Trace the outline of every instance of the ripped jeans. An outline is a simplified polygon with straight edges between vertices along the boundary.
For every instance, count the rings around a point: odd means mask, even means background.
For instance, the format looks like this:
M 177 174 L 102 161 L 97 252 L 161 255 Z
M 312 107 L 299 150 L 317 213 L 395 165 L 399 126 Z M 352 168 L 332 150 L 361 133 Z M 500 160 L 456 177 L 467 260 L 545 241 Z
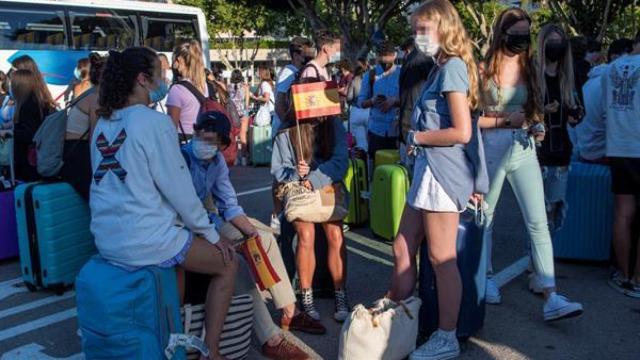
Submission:
M 561 229 L 565 220 L 568 207 L 566 200 L 566 196 L 569 173 L 569 166 L 543 166 L 542 171 L 545 199 L 545 203 L 550 232 L 553 233 Z

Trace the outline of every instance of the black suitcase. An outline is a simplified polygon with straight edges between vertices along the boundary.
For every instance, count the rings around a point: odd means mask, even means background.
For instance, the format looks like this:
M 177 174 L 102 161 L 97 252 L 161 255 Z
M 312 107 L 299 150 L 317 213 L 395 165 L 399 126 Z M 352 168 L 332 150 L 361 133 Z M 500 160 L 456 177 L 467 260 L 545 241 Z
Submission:
M 314 297 L 321 298 L 334 298 L 334 290 L 333 281 L 327 264 L 328 254 L 328 248 L 326 236 L 322 227 L 319 223 L 315 225 L 315 242 L 316 268 L 313 283 Z M 295 250 L 297 245 L 297 235 L 292 224 L 283 219 L 281 222 L 281 233 L 278 238 L 278 242 L 286 269 L 289 276 L 293 283 L 296 294 L 299 294 L 298 279 L 296 272 Z
M 483 230 L 475 211 L 467 209 L 460 217 L 460 223 L 458 227 L 457 250 L 457 263 L 460 270 L 463 288 L 462 298 L 457 329 L 458 338 L 466 339 L 472 336 L 482 328 L 485 315 L 485 300 L 487 255 L 483 240 Z M 438 307 L 436 283 L 433 269 L 429 260 L 427 246 L 421 246 L 420 257 L 419 282 L 419 295 L 423 304 L 421 308 L 419 322 L 421 335 L 427 337 L 438 328 Z

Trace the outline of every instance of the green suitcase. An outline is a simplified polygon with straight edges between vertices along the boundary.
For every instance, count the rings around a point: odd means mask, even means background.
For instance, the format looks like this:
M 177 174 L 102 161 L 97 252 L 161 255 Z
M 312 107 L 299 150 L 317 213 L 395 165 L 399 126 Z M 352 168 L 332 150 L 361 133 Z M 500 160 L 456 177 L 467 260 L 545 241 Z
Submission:
M 384 150 L 378 150 L 375 154 L 374 165 L 374 169 L 382 165 L 392 165 L 397 164 L 400 160 L 400 155 L 399 150 L 395 149 L 388 149 Z
M 349 159 L 349 166 L 344 181 L 345 185 L 350 196 L 349 207 L 349 212 L 344 222 L 350 225 L 361 225 L 367 222 L 369 216 L 368 201 L 362 197 L 362 192 L 368 191 L 368 182 L 366 161 L 359 159 Z
M 254 166 L 264 165 L 268 165 L 271 163 L 272 145 L 271 132 L 272 130 L 270 125 L 268 126 L 252 126 L 250 130 L 251 137 L 250 142 L 251 161 Z
M 370 209 L 371 221 L 371 229 L 374 234 L 386 240 L 394 240 L 399 227 L 401 218 L 406 201 L 406 196 L 409 189 L 409 179 L 407 171 L 402 165 L 382 165 L 375 169 L 372 183 Z

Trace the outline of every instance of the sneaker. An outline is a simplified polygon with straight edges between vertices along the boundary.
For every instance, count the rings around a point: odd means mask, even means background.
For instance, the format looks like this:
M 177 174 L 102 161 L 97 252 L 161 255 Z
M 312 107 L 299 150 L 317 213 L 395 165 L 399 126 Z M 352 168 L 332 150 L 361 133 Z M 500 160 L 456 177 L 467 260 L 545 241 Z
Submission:
M 313 319 L 319 322 L 320 318 L 320 314 L 316 309 L 314 304 L 313 291 L 312 289 L 301 289 L 301 291 L 303 311 Z
M 439 329 L 432 334 L 428 341 L 413 352 L 408 359 L 412 360 L 443 360 L 457 358 L 460 354 L 460 348 L 455 332 L 447 332 Z
M 529 284 L 528 286 L 530 291 L 534 293 L 539 295 L 544 293 L 544 287 L 540 279 L 536 274 L 533 273 L 529 275 Z
M 486 285 L 485 300 L 487 304 L 496 305 L 501 304 L 502 299 L 501 298 L 501 294 L 499 289 L 492 277 L 488 277 L 487 280 Z
M 626 295 L 626 293 L 628 286 L 628 280 L 623 279 L 621 272 L 615 271 L 611 276 L 609 280 L 608 279 L 608 284 L 611 288 L 620 293 Z
M 270 227 L 276 234 L 280 234 L 281 229 L 281 225 L 280 221 L 279 216 L 272 214 L 271 217 Z
M 318 335 L 326 333 L 326 328 L 318 321 L 312 318 L 305 312 L 301 312 L 292 318 L 285 315 L 282 316 L 281 323 L 281 328 L 286 331 L 299 331 L 311 334 L 318 334 Z
M 345 233 L 349 231 L 350 229 L 350 227 L 346 224 L 343 223 L 342 230 L 343 228 L 343 233 Z
M 553 292 L 544 304 L 544 321 L 552 321 L 564 319 L 578 316 L 583 313 L 583 308 L 581 304 L 576 302 L 570 302 L 566 297 L 559 295 Z
M 285 338 L 284 337 L 279 344 L 275 346 L 270 346 L 266 342 L 262 347 L 262 354 L 266 357 L 270 359 L 277 360 L 306 360 L 312 358 L 295 344 Z
M 627 296 L 635 298 L 640 298 L 640 284 L 631 281 L 627 282 L 627 287 L 625 293 Z
M 348 317 L 351 310 L 349 305 L 346 292 L 343 288 L 339 290 L 335 290 L 335 308 L 334 319 L 339 322 L 344 322 Z

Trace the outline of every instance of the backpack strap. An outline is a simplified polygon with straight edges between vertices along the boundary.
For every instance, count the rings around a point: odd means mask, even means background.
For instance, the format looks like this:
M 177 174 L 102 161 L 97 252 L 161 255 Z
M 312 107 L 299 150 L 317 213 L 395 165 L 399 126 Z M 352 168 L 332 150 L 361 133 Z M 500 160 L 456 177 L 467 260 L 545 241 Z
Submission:
M 202 110 L 204 107 L 207 99 L 192 83 L 186 80 L 181 80 L 173 85 L 181 85 L 187 89 L 197 100 L 200 104 L 200 109 L 199 113 L 202 113 Z M 182 125 L 181 121 L 178 121 L 178 123 L 182 137 L 182 141 L 185 143 L 188 141 L 186 133 Z

